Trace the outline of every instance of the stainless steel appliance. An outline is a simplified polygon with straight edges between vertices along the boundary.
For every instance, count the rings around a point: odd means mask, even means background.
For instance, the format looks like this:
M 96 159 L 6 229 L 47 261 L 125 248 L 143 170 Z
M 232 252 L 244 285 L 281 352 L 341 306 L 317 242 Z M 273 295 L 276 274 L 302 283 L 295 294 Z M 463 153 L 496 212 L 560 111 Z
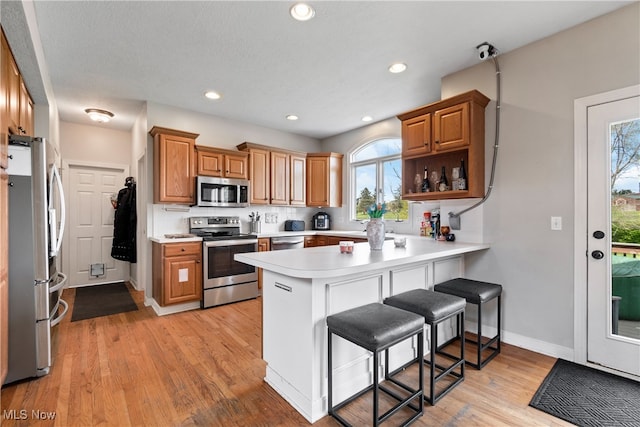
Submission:
M 206 308 L 248 299 L 255 298 L 259 295 L 257 271 L 255 267 L 234 260 L 234 255 L 238 253 L 257 252 L 257 245 L 258 241 L 255 235 L 240 233 L 240 221 L 238 216 L 215 216 L 211 217 L 190 217 L 190 233 L 203 238 L 203 299 L 201 303 L 201 308 Z
M 312 220 L 313 230 L 331 230 L 331 220 L 329 215 L 325 212 L 318 212 L 313 216 Z
M 66 276 L 57 270 L 57 258 L 61 245 L 65 222 L 64 199 L 61 179 L 55 164 L 55 152 L 45 139 L 11 135 L 9 149 L 9 280 L 8 371 L 5 384 L 26 378 L 47 375 L 52 363 L 51 346 L 51 329 L 66 316 L 68 304 L 60 298 L 66 282 Z M 60 212 L 59 225 L 57 216 Z
M 271 251 L 280 250 L 300 248 L 304 248 L 304 236 L 285 236 L 281 237 L 271 237 Z
M 249 180 L 201 176 L 197 176 L 196 183 L 197 206 L 208 207 L 244 207 L 249 206 Z

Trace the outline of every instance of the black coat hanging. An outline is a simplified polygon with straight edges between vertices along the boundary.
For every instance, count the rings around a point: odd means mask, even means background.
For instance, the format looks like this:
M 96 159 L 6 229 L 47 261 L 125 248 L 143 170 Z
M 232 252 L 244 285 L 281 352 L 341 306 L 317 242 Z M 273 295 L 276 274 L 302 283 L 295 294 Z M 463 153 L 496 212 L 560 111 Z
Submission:
M 136 242 L 136 226 L 137 222 L 136 205 L 136 185 L 133 177 L 128 177 L 125 181 L 125 187 L 119 191 L 115 208 L 116 210 L 114 220 L 114 232 L 111 255 L 113 258 L 134 263 L 137 261 Z

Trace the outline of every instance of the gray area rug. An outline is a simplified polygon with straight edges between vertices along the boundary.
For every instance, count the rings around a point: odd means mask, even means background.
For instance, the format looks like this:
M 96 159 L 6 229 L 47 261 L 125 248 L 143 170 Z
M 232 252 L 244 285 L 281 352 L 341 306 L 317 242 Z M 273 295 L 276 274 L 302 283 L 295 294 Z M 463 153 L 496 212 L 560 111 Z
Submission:
M 76 288 L 76 292 L 72 315 L 71 322 L 132 311 L 139 310 L 124 282 L 93 286 Z
M 530 406 L 550 414 L 579 426 L 640 426 L 640 382 L 635 381 L 564 360 L 559 359 L 549 373 L 530 402 Z

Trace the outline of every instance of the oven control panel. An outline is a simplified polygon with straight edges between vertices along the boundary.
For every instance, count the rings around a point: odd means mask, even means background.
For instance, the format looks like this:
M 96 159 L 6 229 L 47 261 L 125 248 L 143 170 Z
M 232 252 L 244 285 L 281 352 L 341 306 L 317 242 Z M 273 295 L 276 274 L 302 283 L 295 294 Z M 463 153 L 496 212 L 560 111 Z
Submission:
M 205 228 L 226 227 L 231 226 L 240 227 L 240 220 L 238 216 L 213 216 L 209 217 L 190 217 L 189 222 L 190 229 Z

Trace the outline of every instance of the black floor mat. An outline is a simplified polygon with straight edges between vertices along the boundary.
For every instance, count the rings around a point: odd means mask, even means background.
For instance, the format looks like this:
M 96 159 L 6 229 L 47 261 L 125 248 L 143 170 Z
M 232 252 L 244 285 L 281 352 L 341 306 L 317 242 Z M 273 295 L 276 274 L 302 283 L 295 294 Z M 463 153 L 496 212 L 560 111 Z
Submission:
M 579 426 L 640 426 L 640 382 L 622 377 L 564 360 L 559 359 L 541 385 L 530 402 L 530 406 L 538 409 Z
M 137 310 L 139 310 L 124 282 L 116 283 L 94 286 L 76 288 L 76 293 L 71 322 Z

